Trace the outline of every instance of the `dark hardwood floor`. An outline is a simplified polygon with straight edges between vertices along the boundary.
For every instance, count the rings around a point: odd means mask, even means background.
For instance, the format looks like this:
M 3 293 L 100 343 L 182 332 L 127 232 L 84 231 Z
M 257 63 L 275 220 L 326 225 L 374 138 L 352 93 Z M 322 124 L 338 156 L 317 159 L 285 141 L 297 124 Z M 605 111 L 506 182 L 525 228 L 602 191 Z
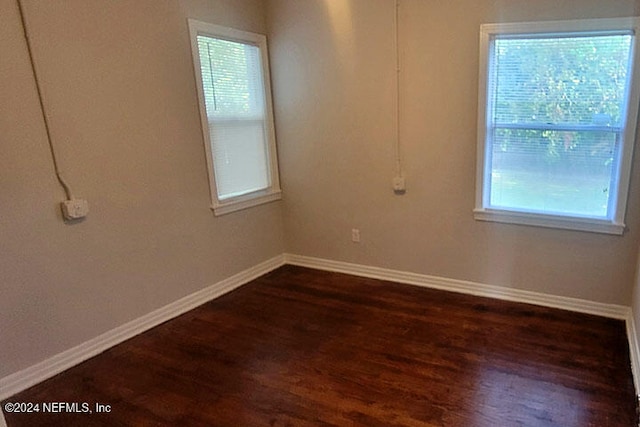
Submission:
M 285 266 L 235 291 L 149 331 L 8 400 L 14 402 L 42 403 L 65 402 L 88 403 L 92 411 L 97 403 L 111 406 L 108 413 L 58 413 L 6 414 L 8 426 L 489 426 L 599 426 L 637 426 L 635 401 L 624 322 L 523 304 L 493 300 L 290 266 Z

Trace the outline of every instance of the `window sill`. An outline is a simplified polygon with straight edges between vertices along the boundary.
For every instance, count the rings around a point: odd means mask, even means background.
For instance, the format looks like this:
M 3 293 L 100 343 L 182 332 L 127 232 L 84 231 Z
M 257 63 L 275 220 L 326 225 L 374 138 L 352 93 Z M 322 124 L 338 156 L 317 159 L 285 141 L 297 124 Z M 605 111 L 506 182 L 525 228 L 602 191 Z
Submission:
M 247 195 L 221 203 L 216 204 L 211 207 L 215 216 L 219 216 L 245 209 L 279 200 L 282 198 L 280 189 L 272 192 L 266 193 L 251 194 Z
M 503 211 L 488 209 L 474 209 L 474 216 L 475 220 L 533 226 L 590 232 L 603 234 L 622 235 L 625 229 L 625 225 L 611 221 L 594 219 L 533 214 L 521 212 Z

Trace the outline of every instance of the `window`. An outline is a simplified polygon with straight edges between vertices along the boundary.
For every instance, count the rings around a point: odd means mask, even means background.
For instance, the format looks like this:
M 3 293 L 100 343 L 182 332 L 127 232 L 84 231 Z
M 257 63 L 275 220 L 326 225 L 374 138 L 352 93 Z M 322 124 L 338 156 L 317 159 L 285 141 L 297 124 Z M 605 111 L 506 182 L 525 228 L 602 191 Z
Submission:
M 562 228 L 616 234 L 623 233 L 638 104 L 638 78 L 634 77 L 635 41 L 638 21 L 634 18 L 511 24 L 489 24 L 481 26 L 480 57 L 477 187 L 475 217 L 482 220 Z
M 201 120 L 206 148 L 212 201 L 212 207 L 216 216 L 275 200 L 280 199 L 280 192 L 277 163 L 266 40 L 265 36 L 232 29 L 189 19 L 194 65 L 200 106 Z

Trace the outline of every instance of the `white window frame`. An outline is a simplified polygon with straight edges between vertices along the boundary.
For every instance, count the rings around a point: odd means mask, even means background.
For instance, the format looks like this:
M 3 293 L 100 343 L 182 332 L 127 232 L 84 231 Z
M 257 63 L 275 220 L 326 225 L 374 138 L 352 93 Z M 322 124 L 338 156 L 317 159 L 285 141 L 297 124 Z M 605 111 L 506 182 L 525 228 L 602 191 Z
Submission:
M 266 36 L 208 23 L 192 19 L 188 19 L 192 49 L 192 53 L 199 104 L 200 116 L 206 152 L 211 199 L 212 203 L 211 207 L 216 216 L 229 213 L 281 199 L 281 191 L 279 179 L 273 111 L 270 72 Z M 215 175 L 212 145 L 206 108 L 197 38 L 199 35 L 241 43 L 255 46 L 259 49 L 261 62 L 264 93 L 265 129 L 269 184 L 267 188 L 238 196 L 220 199 L 218 195 Z
M 474 216 L 476 220 L 586 231 L 622 235 L 625 229 L 624 220 L 628 195 L 633 151 L 636 135 L 636 126 L 640 96 L 640 85 L 638 71 L 640 64 L 637 40 L 640 18 L 621 18 L 538 22 L 485 24 L 481 25 L 480 36 L 478 115 L 476 193 Z M 497 36 L 512 34 L 523 35 L 581 35 L 588 34 L 599 35 L 611 33 L 615 34 L 621 31 L 631 31 L 634 35 L 631 46 L 632 65 L 628 77 L 630 83 L 627 97 L 628 101 L 626 114 L 621 121 L 624 127 L 621 137 L 619 153 L 618 186 L 608 218 L 600 219 L 556 215 L 534 212 L 491 208 L 489 202 L 490 191 L 488 184 L 490 171 L 491 141 L 487 142 L 489 123 L 487 103 L 491 101 L 488 74 L 492 59 L 490 55 L 492 41 Z

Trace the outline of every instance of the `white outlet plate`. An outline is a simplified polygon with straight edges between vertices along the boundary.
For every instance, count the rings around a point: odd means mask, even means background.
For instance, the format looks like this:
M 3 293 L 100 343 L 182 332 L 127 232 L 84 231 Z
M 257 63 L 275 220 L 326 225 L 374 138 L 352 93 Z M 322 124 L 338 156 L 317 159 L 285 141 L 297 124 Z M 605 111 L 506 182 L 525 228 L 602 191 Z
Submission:
M 393 178 L 393 189 L 395 193 L 400 194 L 404 193 L 406 190 L 406 185 L 405 178 L 402 176 L 397 176 Z
M 83 199 L 70 199 L 72 200 L 67 200 L 61 203 L 62 212 L 65 219 L 70 220 L 74 220 L 83 218 L 87 216 L 89 209 L 88 201 Z

